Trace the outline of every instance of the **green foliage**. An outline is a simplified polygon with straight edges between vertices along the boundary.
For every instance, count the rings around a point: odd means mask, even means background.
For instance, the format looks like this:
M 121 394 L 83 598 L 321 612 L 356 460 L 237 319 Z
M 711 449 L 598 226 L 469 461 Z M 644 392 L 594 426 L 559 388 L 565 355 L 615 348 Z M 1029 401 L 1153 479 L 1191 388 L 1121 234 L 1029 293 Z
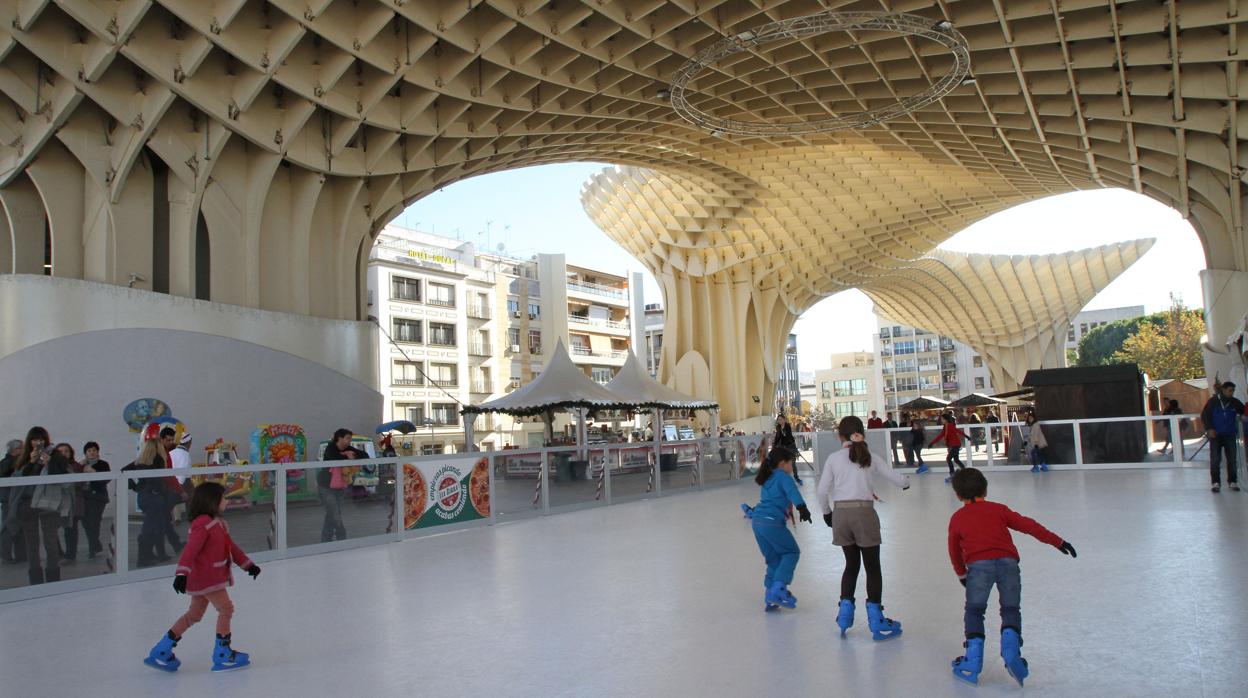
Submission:
M 1117 321 L 1095 328 L 1084 335 L 1079 344 L 1077 365 L 1082 367 L 1107 365 L 1122 362 L 1114 358 L 1122 348 L 1125 341 L 1139 330 L 1140 325 L 1144 323 L 1161 324 L 1169 314 L 1169 310 L 1149 315 Z
M 1166 313 L 1161 323 L 1147 322 L 1141 323 L 1136 333 L 1126 339 L 1121 350 L 1112 357 L 1118 361 L 1135 363 L 1151 377 L 1185 380 L 1204 376 L 1204 366 L 1200 343 L 1205 327 L 1201 313 L 1185 309 L 1177 304 Z

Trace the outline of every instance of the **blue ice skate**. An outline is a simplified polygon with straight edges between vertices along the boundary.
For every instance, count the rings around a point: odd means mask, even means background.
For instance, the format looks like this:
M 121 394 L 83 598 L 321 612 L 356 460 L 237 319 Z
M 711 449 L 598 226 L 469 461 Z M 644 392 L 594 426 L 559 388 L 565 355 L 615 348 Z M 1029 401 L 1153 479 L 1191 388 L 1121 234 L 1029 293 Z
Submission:
M 1041 468 L 1038 464 L 1034 464 L 1031 468 L 1030 472 L 1034 473 L 1038 473 L 1041 472 Z
M 753 519 L 753 508 L 743 502 L 740 506 L 743 512 L 744 518 L 749 519 Z
M 772 604 L 792 609 L 796 607 L 797 600 L 795 596 L 788 590 L 787 585 L 777 581 L 772 583 L 765 593 L 765 603 Z
M 965 655 L 952 661 L 952 673 L 957 678 L 973 685 L 978 685 L 979 677 L 982 669 L 984 639 L 980 637 L 966 639 L 964 646 L 966 650 Z
M 901 635 L 902 631 L 901 623 L 883 615 L 883 610 L 880 604 L 868 601 L 866 605 L 869 626 L 874 640 L 879 641 L 892 639 Z
M 922 464 L 917 467 L 915 474 L 917 475 L 920 474 L 924 474 L 930 472 L 930 468 L 925 464 Z
M 1012 628 L 1007 628 L 1002 631 L 1001 640 L 1001 654 L 1008 672 L 1022 687 L 1025 679 L 1029 674 L 1028 662 L 1021 655 L 1022 640 L 1018 632 Z
M 217 634 L 213 654 L 213 662 L 212 671 L 217 672 L 244 668 L 250 664 L 249 653 L 233 650 L 230 645 L 231 635 L 222 636 Z
M 178 640 L 173 637 L 172 631 L 168 631 L 151 650 L 143 662 L 147 666 L 166 672 L 176 672 L 180 666 L 181 662 L 174 654 L 173 649 Z
M 1050 468 L 1047 462 L 1041 462 L 1040 467 L 1042 472 L 1048 472 Z
M 853 599 L 841 599 L 839 603 L 838 612 L 836 622 L 840 630 L 841 637 L 845 637 L 847 630 L 854 624 L 855 606 Z
M 766 600 L 766 593 L 769 588 L 767 584 L 764 582 L 765 598 L 765 603 L 764 608 L 765 612 L 774 612 L 780 610 L 780 606 L 777 604 Z

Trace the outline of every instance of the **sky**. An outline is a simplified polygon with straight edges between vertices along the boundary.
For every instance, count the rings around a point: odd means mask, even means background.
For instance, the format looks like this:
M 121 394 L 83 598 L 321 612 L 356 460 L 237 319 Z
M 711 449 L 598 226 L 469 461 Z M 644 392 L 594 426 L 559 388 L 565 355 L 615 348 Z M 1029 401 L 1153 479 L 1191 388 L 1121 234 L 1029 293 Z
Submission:
M 1144 304 L 1148 313 L 1168 308 L 1172 292 L 1190 307 L 1202 304 L 1198 272 L 1206 266 L 1197 234 L 1176 210 L 1125 189 L 1067 193 L 1031 202 L 985 218 L 949 239 L 941 248 L 966 252 L 1005 254 L 1047 254 L 1142 238 L 1155 238 L 1155 245 L 1137 262 L 1089 303 L 1087 310 Z M 581 184 L 607 164 L 573 163 L 537 166 L 476 177 L 437 191 L 412 205 L 394 222 L 398 225 L 473 242 L 481 249 L 496 251 L 501 243 L 507 253 L 525 259 L 539 252 L 564 252 L 569 263 L 615 273 L 642 271 L 646 303 L 662 302 L 658 284 L 639 262 L 604 234 L 589 218 L 580 204 Z M 800 372 L 811 372 L 828 366 L 830 353 L 869 349 L 877 326 L 870 299 L 853 289 L 829 297 L 806 312 L 796 323 Z

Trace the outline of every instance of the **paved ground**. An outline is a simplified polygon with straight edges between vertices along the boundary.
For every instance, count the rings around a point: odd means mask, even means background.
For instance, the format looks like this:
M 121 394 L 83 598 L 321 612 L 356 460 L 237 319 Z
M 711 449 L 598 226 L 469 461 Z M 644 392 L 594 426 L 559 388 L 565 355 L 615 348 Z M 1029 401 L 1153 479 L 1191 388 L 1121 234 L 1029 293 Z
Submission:
M 944 542 L 945 523 L 957 504 L 938 476 L 918 477 L 911 491 L 881 490 L 887 612 L 905 624 L 902 639 L 874 644 L 862 622 L 842 641 L 832 626 L 843 559 L 823 525 L 799 527 L 803 555 L 793 588 L 801 602 L 794 612 L 761 612 L 761 559 L 736 505 L 758 493 L 752 484 L 583 511 L 385 545 L 269 563 L 259 581 L 243 579 L 234 591 L 236 646 L 252 652 L 256 665 L 243 672 L 216 676 L 208 672 L 211 626 L 195 627 L 178 649 L 186 664 L 175 677 L 143 668 L 139 658 L 186 605 L 164 579 L 5 605 L 4 628 L 21 628 L 21 642 L 8 643 L 0 658 L 5 695 L 95 696 L 105 684 L 112 695 L 312 695 L 721 696 L 872 695 L 973 696 L 1018 695 L 990 641 L 983 684 L 978 690 L 953 681 L 947 664 L 960 650 L 962 592 L 949 567 Z M 1248 577 L 1248 493 L 1210 494 L 1202 469 L 990 473 L 990 495 L 1043 522 L 1079 547 L 1077 561 L 1023 536 L 1015 537 L 1023 557 L 1026 652 L 1034 672 L 1026 690 L 1033 696 L 1243 696 L 1242 669 L 1248 665 L 1248 617 L 1243 612 L 1243 580 Z M 989 636 L 999 628 L 992 608 Z

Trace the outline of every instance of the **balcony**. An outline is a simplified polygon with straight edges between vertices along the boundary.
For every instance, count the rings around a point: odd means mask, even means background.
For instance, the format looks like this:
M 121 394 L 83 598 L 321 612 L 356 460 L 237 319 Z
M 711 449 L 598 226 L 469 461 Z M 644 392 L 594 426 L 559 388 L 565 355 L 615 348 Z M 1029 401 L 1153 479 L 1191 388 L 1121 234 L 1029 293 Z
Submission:
M 401 378 L 396 379 L 392 379 L 391 384 L 392 386 L 413 387 L 420 387 L 424 386 L 424 380 L 420 378 L 411 379 Z
M 430 379 L 430 384 L 437 387 L 444 388 L 454 388 L 458 387 L 458 382 L 457 378 L 452 378 L 450 379 Z
M 893 354 L 891 349 L 881 349 L 879 354 L 883 357 L 891 357 Z
M 467 316 L 474 319 L 489 320 L 493 317 L 489 307 L 478 305 L 470 305 L 467 310 Z
M 626 302 L 627 298 L 627 293 L 625 289 L 584 282 L 574 281 L 568 281 L 565 286 L 569 292 L 577 293 L 605 298 L 621 303 Z
M 427 305 L 440 307 L 455 308 L 456 304 L 454 299 L 437 299 L 431 298 L 426 301 Z
M 954 344 L 951 342 L 947 342 L 941 341 L 939 348 L 941 352 L 951 352 L 955 350 Z
M 473 382 L 471 392 L 477 394 L 485 394 L 487 395 L 493 393 L 493 385 L 491 381 L 481 380 Z
M 959 385 L 958 381 L 947 381 L 942 384 L 942 389 L 947 390 L 957 390 Z
M 941 370 L 956 370 L 957 366 L 956 362 L 948 361 L 941 363 Z
M 469 346 L 469 354 L 473 356 L 482 357 L 488 357 L 492 355 L 492 351 L 490 345 L 480 342 L 472 342 Z
M 630 331 L 629 323 L 606 320 L 592 319 L 588 317 L 574 314 L 568 314 L 568 324 L 575 325 L 582 327 L 589 327 L 611 332 L 613 334 L 622 334 L 627 335 Z
M 602 351 L 595 351 L 588 347 L 573 345 L 571 348 L 571 354 L 574 361 L 578 363 L 601 363 L 622 364 L 627 357 L 627 352 L 618 350 Z M 596 359 L 601 361 L 592 361 Z

